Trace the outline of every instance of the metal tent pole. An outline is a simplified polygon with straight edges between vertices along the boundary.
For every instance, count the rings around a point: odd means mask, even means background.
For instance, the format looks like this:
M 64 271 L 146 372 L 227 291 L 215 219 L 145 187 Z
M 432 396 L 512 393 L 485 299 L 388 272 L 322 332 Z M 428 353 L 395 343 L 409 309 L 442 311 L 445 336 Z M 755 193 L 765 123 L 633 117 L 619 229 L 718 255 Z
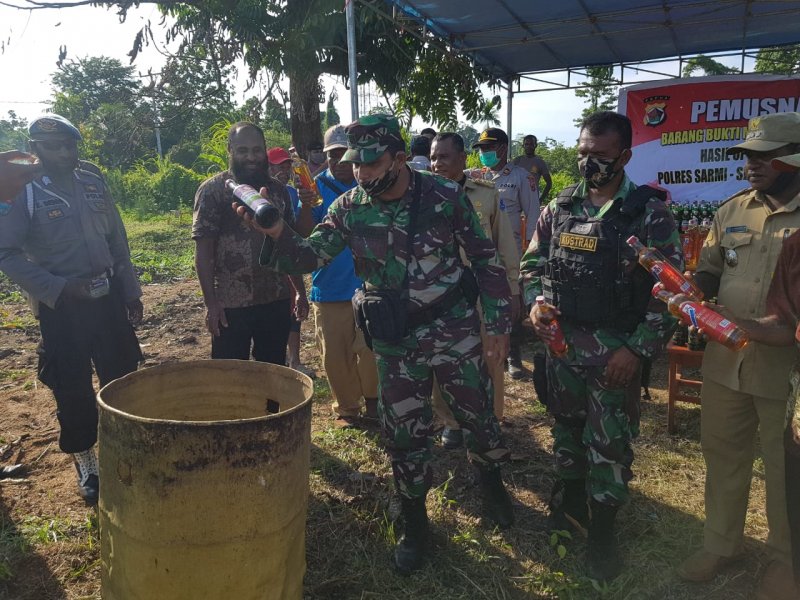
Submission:
M 514 94 L 512 84 L 513 86 L 513 78 L 510 77 L 507 81 L 507 133 L 509 141 L 507 149 L 507 160 L 511 161 L 511 151 L 513 135 L 512 128 L 513 102 L 513 98 Z
M 359 116 L 357 76 L 356 50 L 355 33 L 355 23 L 354 4 L 355 0 L 346 0 L 346 16 L 347 38 L 349 77 L 351 108 L 351 121 L 357 120 Z

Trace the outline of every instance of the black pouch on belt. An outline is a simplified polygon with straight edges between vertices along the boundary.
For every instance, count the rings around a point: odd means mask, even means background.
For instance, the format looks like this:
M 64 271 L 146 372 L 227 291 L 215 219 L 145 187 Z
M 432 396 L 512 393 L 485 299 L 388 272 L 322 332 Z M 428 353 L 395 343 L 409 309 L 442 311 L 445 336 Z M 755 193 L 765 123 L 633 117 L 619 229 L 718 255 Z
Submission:
M 408 334 L 408 319 L 407 302 L 404 291 L 398 290 L 370 290 L 358 289 L 353 297 L 352 301 L 356 323 L 364 334 L 368 345 L 371 349 L 373 339 L 383 342 L 394 343 L 399 341 Z

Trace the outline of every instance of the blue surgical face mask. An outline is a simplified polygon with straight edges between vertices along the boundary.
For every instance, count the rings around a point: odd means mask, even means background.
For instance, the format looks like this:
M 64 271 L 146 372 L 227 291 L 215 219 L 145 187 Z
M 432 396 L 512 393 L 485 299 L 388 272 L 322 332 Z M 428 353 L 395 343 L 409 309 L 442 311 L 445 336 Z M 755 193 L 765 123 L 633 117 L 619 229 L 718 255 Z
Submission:
M 496 151 L 492 150 L 493 151 L 480 152 L 479 156 L 481 164 L 488 168 L 492 168 L 497 165 L 500 159 L 499 158 Z

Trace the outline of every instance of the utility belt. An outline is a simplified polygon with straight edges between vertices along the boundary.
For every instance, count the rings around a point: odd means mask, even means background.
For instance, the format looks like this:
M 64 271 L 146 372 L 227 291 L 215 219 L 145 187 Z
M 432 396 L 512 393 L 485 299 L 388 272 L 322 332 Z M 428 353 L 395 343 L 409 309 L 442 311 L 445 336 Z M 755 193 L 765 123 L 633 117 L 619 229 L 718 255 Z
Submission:
M 471 269 L 465 266 L 459 284 L 453 287 L 434 304 L 409 314 L 407 306 L 408 290 L 382 289 L 365 290 L 363 287 L 357 290 L 352 299 L 355 322 L 364 335 L 367 345 L 372 348 L 374 340 L 389 343 L 398 343 L 409 334 L 410 330 L 430 323 L 446 315 L 463 301 L 467 302 L 470 306 L 474 306 L 479 296 L 479 289 L 477 281 Z
M 114 273 L 113 267 L 108 267 L 103 273 L 91 278 L 88 288 L 90 297 L 93 299 L 97 299 L 105 296 L 109 294 L 111 290 L 111 284 Z

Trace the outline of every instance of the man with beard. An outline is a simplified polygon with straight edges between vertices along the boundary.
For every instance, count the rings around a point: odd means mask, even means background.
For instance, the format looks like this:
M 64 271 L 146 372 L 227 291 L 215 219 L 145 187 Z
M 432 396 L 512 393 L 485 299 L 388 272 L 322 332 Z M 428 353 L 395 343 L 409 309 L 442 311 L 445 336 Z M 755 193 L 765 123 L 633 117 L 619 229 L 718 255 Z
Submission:
M 509 459 L 491 403 L 491 385 L 485 360 L 501 365 L 508 350 L 510 289 L 492 243 L 483 233 L 477 216 L 457 183 L 423 172 L 413 171 L 405 164 L 407 155 L 398 120 L 390 115 L 367 115 L 347 127 L 348 148 L 342 160 L 352 163 L 357 186 L 338 198 L 308 238 L 303 239 L 282 222 L 262 231 L 268 235 L 260 261 L 285 272 L 300 273 L 317 270 L 348 247 L 353 253 L 356 274 L 366 283 L 355 300 L 360 325 L 371 337 L 378 367 L 379 413 L 405 522 L 405 532 L 395 548 L 394 559 L 397 569 L 405 575 L 422 567 L 430 539 L 425 500 L 433 479 L 431 465 L 431 384 L 434 374 L 447 401 L 461 425 L 471 433 L 468 440 L 471 459 L 478 465 L 486 517 L 503 528 L 513 524 L 513 506 L 501 478 L 500 465 Z M 487 333 L 485 344 L 481 344 L 475 301 L 479 294 Z M 474 279 L 464 267 L 459 250 L 463 249 L 471 263 Z
M 97 502 L 99 491 L 98 468 L 94 452 L 98 418 L 92 381 L 93 364 L 101 386 L 136 369 L 142 355 L 132 325 L 142 320 L 141 290 L 132 265 L 125 230 L 118 211 L 101 178 L 78 168 L 78 146 L 81 136 L 77 128 L 61 116 L 50 114 L 34 120 L 29 127 L 31 149 L 40 159 L 42 172 L 9 204 L 0 203 L 0 270 L 27 292 L 38 315 L 42 339 L 39 349 L 38 378 L 54 392 L 60 428 L 59 446 L 63 452 L 72 454 L 78 474 L 79 493 L 89 503 Z
M 478 215 L 483 230 L 492 241 L 497 249 L 501 265 L 504 267 L 512 294 L 512 321 L 517 322 L 521 307 L 518 278 L 519 272 L 519 254 L 509 219 L 504 211 L 499 208 L 497 191 L 491 182 L 468 178 L 464 172 L 466 168 L 466 154 L 463 138 L 456 133 L 440 133 L 434 138 L 431 150 L 432 171 L 441 176 L 457 182 L 464 191 Z M 463 443 L 463 432 L 445 403 L 437 386 L 435 386 L 432 401 L 435 414 L 446 424 L 442 434 L 442 443 L 445 448 L 450 449 L 461 447 Z M 502 424 L 504 416 L 504 372 L 501 365 L 489 365 L 494 391 L 493 403 L 495 415 Z M 481 333 L 485 339 L 486 331 L 483 327 Z
M 286 364 L 286 346 L 291 324 L 290 287 L 285 275 L 258 266 L 258 259 L 263 237 L 239 219 L 229 210 L 234 197 L 224 183 L 231 178 L 241 184 L 247 184 L 257 189 L 266 188 L 268 198 L 281 212 L 285 221 L 294 224 L 294 213 L 285 186 L 269 176 L 263 131 L 252 123 L 238 122 L 231 126 L 228 136 L 229 170 L 216 175 L 205 181 L 198 190 L 195 198 L 192 236 L 196 244 L 196 268 L 206 307 L 206 325 L 212 336 L 212 358 L 249 360 L 251 353 L 255 360 L 282 365 Z M 303 289 L 301 277 L 294 280 L 297 289 Z
M 790 546 L 786 504 L 783 442 L 787 381 L 798 355 L 794 346 L 772 347 L 753 340 L 746 348 L 736 353 L 710 341 L 703 356 L 702 375 L 701 444 L 707 468 L 705 492 L 706 517 L 703 548 L 687 559 L 677 571 L 683 579 L 700 582 L 713 579 L 723 568 L 742 557 L 742 540 L 753 466 L 756 432 L 759 432 L 766 484 L 766 509 L 769 528 L 767 543 L 772 561 L 765 570 L 756 598 L 761 599 L 795 598 L 790 566 Z M 731 148 L 746 155 L 745 171 L 751 187 L 730 198 L 719 208 L 703 247 L 694 279 L 708 298 L 716 296 L 735 321 L 761 318 L 767 314 L 767 293 L 783 242 L 800 227 L 800 174 L 775 170 L 772 159 L 797 153 L 800 148 L 800 113 L 779 113 L 751 119 L 745 142 Z

